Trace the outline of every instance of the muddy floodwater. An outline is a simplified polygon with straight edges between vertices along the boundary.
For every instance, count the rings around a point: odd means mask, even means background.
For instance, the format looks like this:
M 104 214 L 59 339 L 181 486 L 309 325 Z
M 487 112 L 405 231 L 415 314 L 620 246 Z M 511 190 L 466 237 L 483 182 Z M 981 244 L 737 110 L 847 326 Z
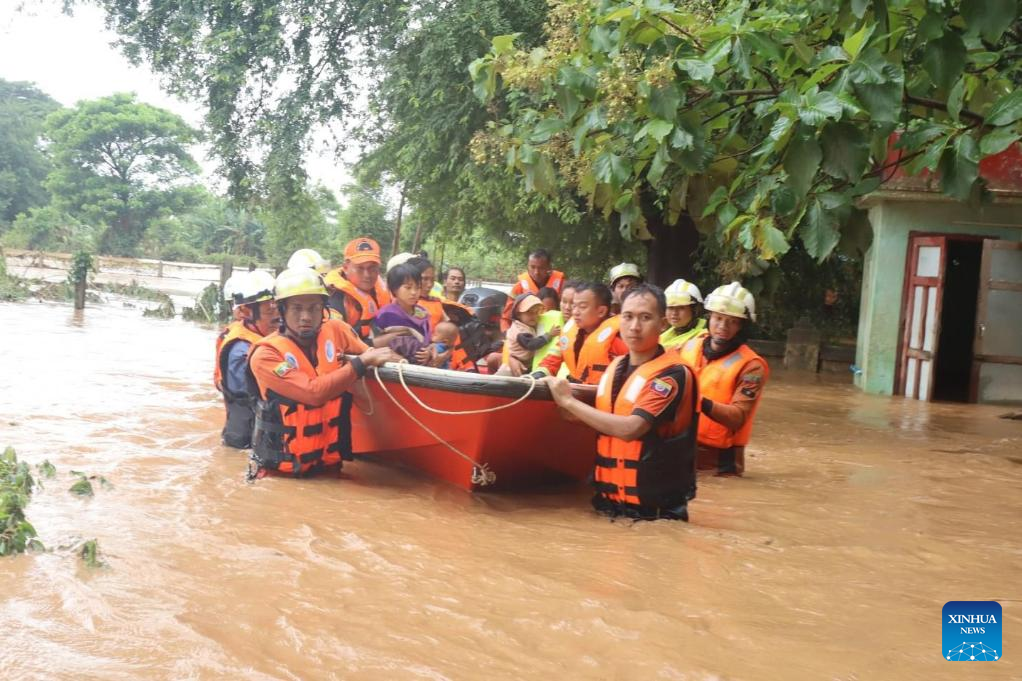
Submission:
M 33 499 L 27 511 L 49 551 L 0 560 L 0 679 L 21 679 L 604 679 L 1022 679 L 1022 421 L 998 418 L 1011 408 L 910 402 L 861 394 L 849 385 L 776 374 L 765 393 L 744 479 L 701 478 L 690 524 L 611 522 L 590 512 L 584 487 L 474 496 L 415 474 L 362 461 L 347 465 L 345 478 L 244 482 L 244 454 L 219 446 L 222 408 L 211 383 L 214 330 L 174 320 L 154 321 L 117 301 L 74 313 L 66 304 L 0 304 L 0 441 L 34 464 L 49 459 L 59 472 Z M 941 656 L 941 607 L 949 600 L 997 600 L 1003 605 L 1003 660 L 976 664 L 945 662 Z M 103 476 L 113 485 L 86 500 L 68 494 L 72 469 Z M 69 545 L 97 538 L 108 567 L 86 569 Z

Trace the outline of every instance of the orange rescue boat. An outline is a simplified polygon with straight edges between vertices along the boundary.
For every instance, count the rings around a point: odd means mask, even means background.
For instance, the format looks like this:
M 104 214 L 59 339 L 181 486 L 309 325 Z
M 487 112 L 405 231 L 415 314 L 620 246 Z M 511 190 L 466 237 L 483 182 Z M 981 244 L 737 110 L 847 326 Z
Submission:
M 356 455 L 411 467 L 470 491 L 518 489 L 540 484 L 584 479 L 593 471 L 596 433 L 584 425 L 563 420 L 545 384 L 527 377 L 519 378 L 451 371 L 407 364 L 388 364 L 374 372 L 372 368 L 355 391 L 356 404 L 352 411 L 353 450 Z M 573 386 L 576 396 L 591 403 L 594 397 L 593 386 Z

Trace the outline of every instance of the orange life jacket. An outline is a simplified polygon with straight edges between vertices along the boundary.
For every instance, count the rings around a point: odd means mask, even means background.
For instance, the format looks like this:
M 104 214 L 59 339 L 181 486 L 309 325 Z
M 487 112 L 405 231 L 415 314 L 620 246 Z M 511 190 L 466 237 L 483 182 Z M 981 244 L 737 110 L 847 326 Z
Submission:
M 769 370 L 766 362 L 745 343 L 730 354 L 712 361 L 708 361 L 702 351 L 704 339 L 708 336 L 704 333 L 691 339 L 683 345 L 679 352 L 681 358 L 697 375 L 701 397 L 725 404 L 730 404 L 741 373 L 752 360 L 760 360 L 764 367 L 764 381 L 769 375 Z M 698 444 L 719 449 L 728 449 L 734 446 L 745 446 L 749 441 L 758 404 L 758 400 L 739 431 L 732 431 L 708 416 L 700 419 L 698 433 Z
M 475 362 L 471 360 L 462 343 L 461 337 L 459 333 L 450 360 L 450 369 L 457 371 L 478 372 L 478 368 Z
M 260 398 L 257 405 L 252 458 L 260 467 L 300 476 L 316 468 L 340 464 L 341 459 L 351 459 L 351 393 L 346 393 L 319 407 L 312 407 L 287 398 L 265 388 L 249 367 L 249 376 L 257 385 Z M 284 357 L 286 362 L 312 379 L 342 367 L 345 342 L 340 321 L 331 320 L 322 323 L 316 343 L 317 363 L 314 367 L 299 346 L 284 335 L 274 333 L 258 341 L 252 349 L 264 345 L 272 346 Z
M 436 298 L 429 297 L 419 299 L 418 304 L 426 310 L 428 314 L 431 331 L 436 329 L 437 324 L 445 320 L 444 302 Z M 428 341 L 431 339 L 425 339 Z
M 565 277 L 562 271 L 553 270 L 550 275 L 544 287 L 552 288 L 560 295 L 565 281 Z M 518 276 L 518 281 L 523 292 L 528 292 L 538 295 L 539 291 L 541 287 L 537 286 L 528 272 L 523 272 Z
M 228 389 L 225 379 L 230 348 L 239 341 L 245 341 L 251 344 L 258 342 L 263 337 L 240 321 L 234 321 L 219 334 L 216 343 L 216 360 L 214 370 L 214 385 L 223 394 L 225 409 L 225 423 L 221 433 L 223 444 L 234 448 L 245 449 L 251 446 L 252 431 L 255 419 L 253 393 L 248 392 L 244 386 L 234 390 Z
M 637 367 L 615 392 L 615 373 L 627 357 L 615 358 L 599 383 L 595 405 L 600 411 L 620 416 L 631 416 L 638 398 L 644 390 L 658 390 L 657 382 L 670 376 L 681 387 L 672 417 L 639 439 L 628 441 L 602 434 L 598 437 L 594 482 L 597 491 L 606 501 L 642 508 L 653 517 L 668 513 L 687 519 L 686 502 L 696 496 L 696 441 L 698 390 L 693 372 L 683 364 L 675 353 L 665 352 L 657 357 Z M 662 389 L 668 390 L 669 386 L 661 383 Z
M 577 357 L 575 353 L 575 345 L 579 328 L 576 324 L 566 325 L 559 342 L 563 361 L 568 368 L 569 376 L 589 385 L 598 384 L 611 362 L 610 348 L 620 332 L 620 317 L 615 316 L 607 319 L 585 338 Z
M 325 281 L 328 287 L 332 287 L 326 306 L 340 314 L 340 318 L 351 326 L 359 337 L 366 341 L 370 340 L 372 336 L 371 324 L 379 309 L 392 301 L 390 293 L 377 280 L 374 292 L 375 297 L 359 289 L 337 269 L 327 274 Z

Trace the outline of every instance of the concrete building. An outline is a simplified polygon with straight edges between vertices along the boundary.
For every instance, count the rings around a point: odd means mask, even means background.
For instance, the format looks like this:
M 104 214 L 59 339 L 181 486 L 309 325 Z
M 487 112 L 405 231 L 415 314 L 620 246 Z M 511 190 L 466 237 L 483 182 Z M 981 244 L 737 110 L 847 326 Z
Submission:
M 866 392 L 919 399 L 979 402 L 1022 402 L 1022 157 L 1017 146 L 983 161 L 979 167 L 994 200 L 980 205 L 963 204 L 940 194 L 934 178 L 927 175 L 908 177 L 900 172 L 864 201 L 873 230 L 873 241 L 865 257 L 856 357 L 856 384 Z

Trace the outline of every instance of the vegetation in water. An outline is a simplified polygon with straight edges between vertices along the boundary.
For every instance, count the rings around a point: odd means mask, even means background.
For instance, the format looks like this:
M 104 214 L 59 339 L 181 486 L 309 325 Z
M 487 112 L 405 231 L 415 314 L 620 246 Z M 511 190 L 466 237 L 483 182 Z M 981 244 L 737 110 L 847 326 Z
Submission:
M 25 510 L 37 485 L 26 462 L 18 461 L 17 454 L 13 448 L 7 447 L 0 457 L 0 556 L 12 555 L 30 550 L 43 550 L 43 545 L 37 538 L 36 530 L 26 518 Z
M 195 300 L 195 307 L 183 307 L 181 316 L 186 320 L 207 323 L 223 322 L 230 318 L 231 310 L 224 300 L 219 285 L 210 283 Z
M 104 567 L 106 565 L 101 556 L 98 541 L 97 539 L 91 539 L 82 543 L 78 551 L 78 555 L 87 567 L 92 568 Z
M 113 487 L 105 477 L 97 475 L 88 475 L 79 471 L 72 470 L 70 473 L 78 478 L 69 489 L 69 492 L 77 496 L 88 497 L 94 496 L 93 480 L 103 489 L 108 489 Z

